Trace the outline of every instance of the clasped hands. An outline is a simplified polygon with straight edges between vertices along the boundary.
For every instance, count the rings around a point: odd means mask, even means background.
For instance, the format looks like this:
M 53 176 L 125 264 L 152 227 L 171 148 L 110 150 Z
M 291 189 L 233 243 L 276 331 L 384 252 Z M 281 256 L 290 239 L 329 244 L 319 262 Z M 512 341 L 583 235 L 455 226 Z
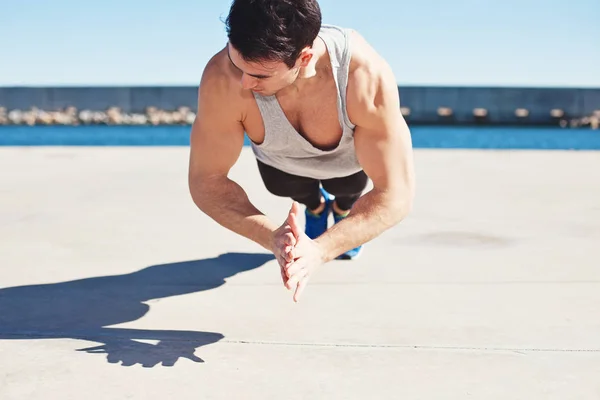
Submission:
M 324 264 L 325 260 L 323 250 L 318 243 L 308 237 L 300 227 L 298 216 L 300 211 L 300 207 L 298 203 L 294 201 L 285 221 L 278 229 L 273 232 L 272 241 L 272 246 L 273 252 L 280 266 L 281 276 L 284 284 L 289 291 L 295 289 L 293 300 L 297 303 L 301 295 L 315 269 Z

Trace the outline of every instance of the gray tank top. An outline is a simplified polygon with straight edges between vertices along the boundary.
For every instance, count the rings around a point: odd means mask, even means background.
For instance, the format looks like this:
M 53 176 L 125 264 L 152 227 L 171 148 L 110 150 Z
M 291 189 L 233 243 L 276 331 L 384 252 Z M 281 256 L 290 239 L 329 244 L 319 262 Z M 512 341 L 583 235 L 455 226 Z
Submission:
M 256 158 L 266 164 L 291 174 L 318 179 L 326 179 L 346 176 L 359 172 L 362 168 L 359 164 L 355 152 L 353 135 L 355 126 L 349 120 L 346 109 L 346 92 L 350 59 L 350 29 L 343 28 L 331 25 L 323 25 L 318 36 L 325 42 L 330 57 L 335 81 L 338 91 L 337 101 L 338 119 L 343 130 L 341 141 L 335 149 L 329 150 L 322 150 L 315 147 L 294 129 L 286 117 L 275 95 L 269 96 L 263 96 L 253 93 L 261 113 L 265 128 L 265 134 L 264 141 L 260 144 L 250 143 Z

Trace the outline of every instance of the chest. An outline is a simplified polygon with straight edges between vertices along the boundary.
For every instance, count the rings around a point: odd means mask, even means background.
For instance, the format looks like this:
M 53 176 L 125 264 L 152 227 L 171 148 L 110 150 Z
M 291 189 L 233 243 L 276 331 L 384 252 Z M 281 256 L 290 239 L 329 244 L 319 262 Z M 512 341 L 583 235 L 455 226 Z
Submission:
M 343 132 L 339 121 L 338 102 L 338 91 L 335 82 L 332 78 L 310 91 L 288 95 L 276 96 L 278 106 L 276 115 L 281 118 L 285 118 L 293 130 L 314 146 L 324 150 L 335 148 L 341 139 Z M 256 106 L 255 128 L 254 132 L 259 141 L 264 138 L 264 126 L 258 106 Z

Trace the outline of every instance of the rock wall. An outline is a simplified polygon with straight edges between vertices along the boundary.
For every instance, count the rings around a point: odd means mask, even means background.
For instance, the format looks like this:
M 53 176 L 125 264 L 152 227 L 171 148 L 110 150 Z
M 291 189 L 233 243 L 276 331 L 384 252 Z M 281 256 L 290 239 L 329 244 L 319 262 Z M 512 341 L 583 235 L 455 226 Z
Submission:
M 571 125 L 597 125 L 600 117 L 600 89 L 555 88 L 433 87 L 399 86 L 402 111 L 409 122 L 415 124 L 452 124 Z M 190 124 L 195 116 L 194 112 L 197 104 L 197 88 L 193 86 L 181 87 L 0 87 L 0 124 Z

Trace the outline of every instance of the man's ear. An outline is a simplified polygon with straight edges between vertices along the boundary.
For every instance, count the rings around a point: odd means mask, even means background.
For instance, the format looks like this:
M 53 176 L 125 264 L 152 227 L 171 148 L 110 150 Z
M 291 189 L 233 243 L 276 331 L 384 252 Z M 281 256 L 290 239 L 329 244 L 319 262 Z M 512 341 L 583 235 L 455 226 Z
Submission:
M 298 58 L 298 66 L 300 67 L 304 67 L 308 66 L 308 65 L 312 59 L 313 55 L 312 49 L 308 47 L 304 48 L 306 49 L 303 49 Z

